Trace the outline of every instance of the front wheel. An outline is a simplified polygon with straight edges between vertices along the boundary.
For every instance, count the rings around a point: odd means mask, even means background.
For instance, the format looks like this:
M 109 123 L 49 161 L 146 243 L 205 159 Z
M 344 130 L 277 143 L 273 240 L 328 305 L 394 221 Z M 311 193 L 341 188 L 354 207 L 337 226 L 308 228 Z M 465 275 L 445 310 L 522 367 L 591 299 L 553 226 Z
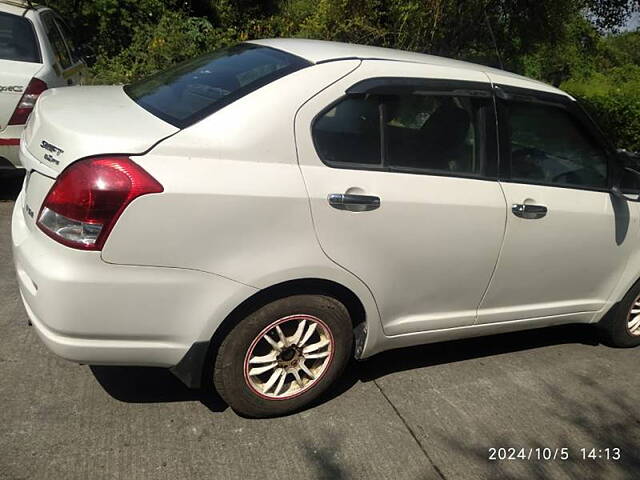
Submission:
M 604 342 L 611 346 L 626 348 L 640 345 L 640 281 L 638 281 L 629 291 L 617 306 L 615 310 L 611 312 L 600 322 L 599 326 L 604 336 Z
M 348 311 L 340 302 L 330 297 L 318 295 L 296 295 L 269 303 L 240 321 L 229 333 L 220 346 L 214 365 L 214 384 L 221 397 L 238 413 L 251 417 L 265 417 L 281 415 L 300 409 L 315 399 L 333 383 L 347 364 L 352 351 L 353 337 L 352 326 Z

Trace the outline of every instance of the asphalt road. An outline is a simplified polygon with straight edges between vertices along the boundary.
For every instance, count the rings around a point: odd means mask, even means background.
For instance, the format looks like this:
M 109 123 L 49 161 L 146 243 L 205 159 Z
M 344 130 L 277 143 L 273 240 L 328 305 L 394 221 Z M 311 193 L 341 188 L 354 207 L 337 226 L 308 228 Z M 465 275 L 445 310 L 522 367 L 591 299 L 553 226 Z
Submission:
M 365 478 L 370 479 L 576 478 L 638 478 L 640 474 L 640 350 L 616 350 L 600 345 L 590 329 L 582 327 L 564 327 L 433 345 L 386 353 L 362 363 L 354 363 L 340 385 L 320 404 L 301 413 L 278 419 L 252 420 L 240 418 L 218 400 L 203 399 L 198 392 L 190 391 L 164 369 L 78 366 L 57 358 L 45 349 L 28 323 L 17 289 L 10 248 L 10 216 L 18 181 L 0 181 L 0 479 L 179 479 L 186 478 L 241 479 L 264 478 L 317 479 Z M 489 449 L 495 447 L 534 449 L 531 460 L 489 461 Z M 620 448 L 621 460 L 582 460 L 580 448 Z M 536 448 L 568 448 L 569 460 L 537 460 Z

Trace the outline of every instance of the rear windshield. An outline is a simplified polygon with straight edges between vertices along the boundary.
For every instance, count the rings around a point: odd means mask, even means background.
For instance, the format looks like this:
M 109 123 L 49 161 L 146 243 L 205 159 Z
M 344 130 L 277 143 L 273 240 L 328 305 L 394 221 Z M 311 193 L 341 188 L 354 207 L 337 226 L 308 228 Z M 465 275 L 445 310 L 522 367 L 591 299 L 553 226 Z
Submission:
M 309 65 L 307 61 L 295 56 L 272 48 L 249 44 L 241 44 L 236 46 L 216 51 L 186 62 L 136 83 L 125 87 L 126 93 L 142 107 L 162 119 L 180 128 L 185 128 L 249 93 L 277 79 Z
M 4 13 L 0 13 L 0 59 L 7 60 L 37 63 L 41 63 L 38 45 L 33 26 L 28 19 L 15 15 Z

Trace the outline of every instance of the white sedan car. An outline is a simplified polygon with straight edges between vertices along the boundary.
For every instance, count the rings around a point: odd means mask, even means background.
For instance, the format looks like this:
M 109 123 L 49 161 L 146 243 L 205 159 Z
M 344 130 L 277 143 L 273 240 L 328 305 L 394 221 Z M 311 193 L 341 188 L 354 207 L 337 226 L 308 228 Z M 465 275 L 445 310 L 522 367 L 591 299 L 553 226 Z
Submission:
M 421 54 L 329 42 L 281 39 L 253 41 L 206 55 L 132 85 L 49 90 L 41 96 L 24 132 L 20 155 L 28 173 L 12 219 L 13 250 L 21 294 L 31 322 L 46 345 L 59 356 L 86 364 L 167 366 L 191 388 L 211 381 L 230 406 L 241 414 L 257 417 L 283 414 L 306 406 L 334 382 L 351 357 L 363 360 L 385 349 L 569 323 L 599 324 L 612 345 L 628 347 L 640 344 L 640 230 L 634 172 L 620 163 L 600 132 L 567 94 L 539 82 L 485 67 Z
M 80 84 L 86 65 L 72 43 L 68 28 L 62 18 L 54 11 L 46 7 L 19 0 L 0 0 L 0 169 L 9 169 L 20 168 L 19 157 L 19 142 L 25 124 L 39 95 L 48 88 Z

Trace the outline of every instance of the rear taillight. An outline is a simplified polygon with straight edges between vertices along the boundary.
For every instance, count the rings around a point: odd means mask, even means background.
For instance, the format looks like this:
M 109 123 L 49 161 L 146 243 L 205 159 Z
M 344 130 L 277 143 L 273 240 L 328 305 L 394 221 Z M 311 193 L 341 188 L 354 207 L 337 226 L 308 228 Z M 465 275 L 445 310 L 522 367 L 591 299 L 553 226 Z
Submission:
M 22 96 L 20 101 L 13 114 L 9 122 L 9 125 L 22 125 L 26 123 L 29 115 L 32 111 L 39 96 L 43 92 L 48 88 L 46 83 L 36 78 L 32 78 Z
M 144 170 L 127 157 L 98 157 L 77 161 L 66 168 L 58 177 L 45 199 L 38 217 L 37 223 L 41 230 L 55 240 L 72 248 L 88 250 L 101 250 L 110 232 L 120 215 L 130 202 L 141 195 L 163 192 L 163 186 Z

